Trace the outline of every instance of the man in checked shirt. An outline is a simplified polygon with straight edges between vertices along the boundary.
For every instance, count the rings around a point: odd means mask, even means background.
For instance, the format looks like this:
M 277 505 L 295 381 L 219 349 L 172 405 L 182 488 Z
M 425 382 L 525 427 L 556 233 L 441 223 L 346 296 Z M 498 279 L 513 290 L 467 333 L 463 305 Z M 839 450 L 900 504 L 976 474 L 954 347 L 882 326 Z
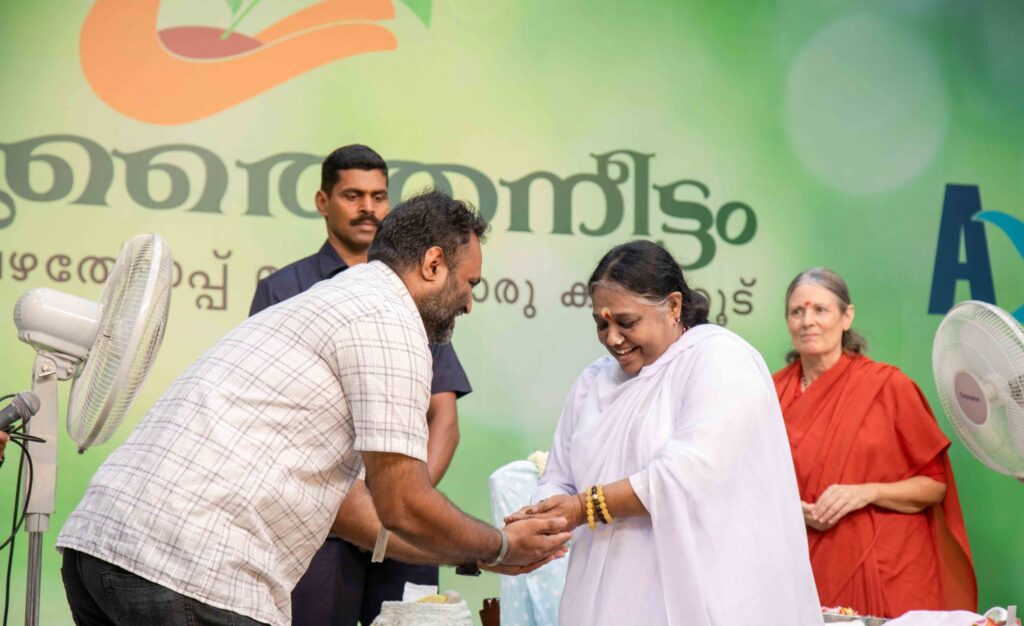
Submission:
M 379 154 L 367 146 L 355 144 L 335 149 L 321 165 L 321 184 L 315 195 L 315 206 L 325 220 L 327 238 L 317 253 L 294 262 L 259 281 L 250 310 L 250 316 L 305 291 L 317 283 L 367 260 L 367 254 L 379 224 L 390 208 L 387 165 Z M 331 533 L 292 592 L 292 626 L 355 626 L 357 622 L 369 626 L 379 614 L 382 602 L 401 600 L 406 582 L 438 586 L 438 566 L 407 563 L 389 559 L 379 563 L 371 562 L 370 552 Z M 459 440 L 456 400 L 472 390 L 451 343 L 431 345 L 432 361 L 431 397 L 426 416 L 429 431 L 427 464 L 432 483 L 437 486 L 447 469 Z M 361 480 L 352 487 L 355 492 L 365 489 Z
M 426 462 L 428 433 L 425 417 L 430 397 L 431 359 L 428 343 L 443 344 L 449 341 L 457 315 L 472 311 L 472 288 L 480 279 L 482 260 L 480 242 L 488 226 L 468 205 L 433 190 L 397 205 L 381 223 L 365 262 L 245 320 L 195 362 L 168 388 L 125 442 L 102 464 L 56 541 L 64 556 L 62 574 L 73 617 L 81 625 L 291 624 L 291 590 L 330 530 L 368 547 L 381 525 L 394 533 L 386 554 L 409 562 L 478 563 L 505 574 L 523 573 L 563 554 L 570 534 L 555 532 L 566 524 L 564 519 L 527 519 L 496 529 L 463 513 L 433 487 Z M 366 491 L 351 488 L 365 465 Z

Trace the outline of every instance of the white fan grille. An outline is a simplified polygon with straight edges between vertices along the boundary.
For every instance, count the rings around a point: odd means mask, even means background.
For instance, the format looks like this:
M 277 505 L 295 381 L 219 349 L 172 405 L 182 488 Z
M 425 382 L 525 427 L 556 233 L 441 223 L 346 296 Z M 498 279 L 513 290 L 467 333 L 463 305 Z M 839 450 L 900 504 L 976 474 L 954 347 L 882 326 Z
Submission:
M 937 387 L 943 407 L 958 435 L 975 457 L 991 468 L 1002 473 L 1024 477 L 1024 332 L 1014 319 L 997 307 L 977 301 L 968 301 L 954 306 L 939 326 L 933 346 L 933 368 Z M 985 397 L 986 412 L 972 414 L 962 397 L 963 385 L 957 390 L 958 375 L 961 381 L 968 377 L 977 382 Z
M 125 417 L 146 380 L 162 340 L 169 306 L 172 283 L 172 258 L 169 246 L 154 233 L 134 237 L 124 244 L 104 288 L 101 301 L 103 309 L 98 331 L 88 358 L 73 383 L 67 417 L 68 432 L 82 450 L 107 441 Z

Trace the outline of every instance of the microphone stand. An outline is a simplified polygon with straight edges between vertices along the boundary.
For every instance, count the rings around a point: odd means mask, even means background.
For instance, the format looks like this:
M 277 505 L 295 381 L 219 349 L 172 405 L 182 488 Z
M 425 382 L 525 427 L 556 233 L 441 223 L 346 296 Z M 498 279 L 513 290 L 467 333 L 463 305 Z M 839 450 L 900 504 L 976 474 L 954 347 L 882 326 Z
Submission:
M 28 480 L 32 481 L 31 494 L 26 493 L 24 505 L 26 513 L 25 529 L 29 536 L 26 585 L 25 626 L 39 626 L 39 609 L 40 603 L 42 546 L 43 534 L 49 529 L 49 519 L 55 509 L 55 498 L 57 463 L 57 389 L 58 381 L 71 379 L 76 363 L 61 355 L 39 351 L 33 365 L 32 391 L 40 398 L 40 409 L 26 424 L 25 431 L 31 438 L 26 447 L 33 461 L 32 471 L 25 474 L 25 488 L 27 492 Z

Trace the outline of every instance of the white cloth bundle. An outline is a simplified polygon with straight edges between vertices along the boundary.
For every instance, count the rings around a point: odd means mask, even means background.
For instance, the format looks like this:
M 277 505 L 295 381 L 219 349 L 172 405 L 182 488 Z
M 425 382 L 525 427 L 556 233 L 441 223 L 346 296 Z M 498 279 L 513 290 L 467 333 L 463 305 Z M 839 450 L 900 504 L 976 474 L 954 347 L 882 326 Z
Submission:
M 451 604 L 385 601 L 382 606 L 379 616 L 373 621 L 372 626 L 473 626 L 473 619 L 465 601 Z

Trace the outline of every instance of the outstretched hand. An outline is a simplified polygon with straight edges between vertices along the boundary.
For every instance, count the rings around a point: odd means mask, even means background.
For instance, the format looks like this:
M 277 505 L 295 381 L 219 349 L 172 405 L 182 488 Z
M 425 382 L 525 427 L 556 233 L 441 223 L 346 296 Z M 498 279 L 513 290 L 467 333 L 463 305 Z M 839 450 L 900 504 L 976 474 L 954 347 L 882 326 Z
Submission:
M 504 529 L 509 541 L 508 552 L 501 566 L 531 566 L 560 553 L 564 555 L 565 545 L 571 537 L 571 533 L 564 530 L 567 520 L 560 518 L 527 518 L 507 524 Z
M 552 496 L 536 504 L 524 507 L 518 511 L 506 517 L 504 521 L 508 524 L 527 519 L 555 519 L 560 518 L 566 521 L 563 530 L 570 531 L 581 525 L 586 521 L 585 514 L 585 505 L 580 494 L 574 495 L 558 495 Z
M 563 545 L 561 548 L 544 559 L 528 565 L 509 565 L 505 564 L 497 565 L 488 565 L 479 561 L 478 566 L 483 570 L 495 573 L 512 576 L 529 573 L 557 559 L 562 558 L 568 553 L 568 547 Z

